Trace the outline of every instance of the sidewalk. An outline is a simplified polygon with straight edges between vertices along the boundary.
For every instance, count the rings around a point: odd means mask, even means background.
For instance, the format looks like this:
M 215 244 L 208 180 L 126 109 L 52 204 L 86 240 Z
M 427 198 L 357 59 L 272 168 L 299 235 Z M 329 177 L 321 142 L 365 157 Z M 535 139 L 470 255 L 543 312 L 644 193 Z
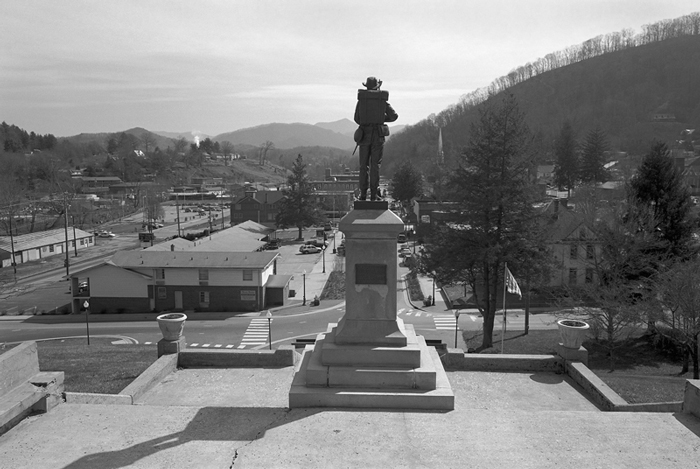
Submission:
M 325 253 L 303 255 L 303 261 L 315 259 L 313 262 L 305 262 L 285 263 L 279 266 L 278 271 L 285 270 L 282 273 L 293 276 L 290 282 L 290 291 L 295 290 L 295 296 L 288 299 L 290 305 L 302 304 L 305 296 L 307 305 L 316 295 L 320 298 L 331 272 L 335 270 L 340 270 L 344 271 L 344 266 L 345 258 L 333 253 L 333 237 L 335 236 L 336 246 L 339 246 L 342 238 L 342 233 L 336 230 L 328 235 L 327 239 L 328 243 Z M 298 249 L 297 245 L 293 245 L 294 250 Z M 325 263 L 325 273 L 324 270 L 324 261 Z

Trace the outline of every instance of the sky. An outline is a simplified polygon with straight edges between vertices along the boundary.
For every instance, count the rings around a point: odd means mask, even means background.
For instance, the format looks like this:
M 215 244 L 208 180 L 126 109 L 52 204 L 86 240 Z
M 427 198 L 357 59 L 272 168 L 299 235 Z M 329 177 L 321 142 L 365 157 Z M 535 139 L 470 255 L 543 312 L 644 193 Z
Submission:
M 151 131 L 196 132 L 212 135 L 274 122 L 312 124 L 353 118 L 357 92 L 369 75 L 381 79 L 400 118 L 395 124 L 413 124 L 459 101 L 460 96 L 487 85 L 517 67 L 596 36 L 628 28 L 640 33 L 643 25 L 700 11 L 698 0 L 397 0 L 366 2 L 358 0 L 84 0 L 3 0 L 0 18 L 0 120 L 40 134 L 51 133 L 58 137 L 82 133 L 115 132 L 141 126 Z

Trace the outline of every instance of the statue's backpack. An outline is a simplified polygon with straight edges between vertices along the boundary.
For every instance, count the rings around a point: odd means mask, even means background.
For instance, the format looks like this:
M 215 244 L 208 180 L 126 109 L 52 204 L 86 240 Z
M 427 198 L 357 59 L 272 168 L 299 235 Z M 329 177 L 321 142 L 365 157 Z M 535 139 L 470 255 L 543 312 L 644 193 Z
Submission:
M 370 90 L 358 89 L 358 103 L 359 123 L 360 125 L 369 124 L 383 124 L 386 110 L 386 105 L 389 95 L 388 91 L 378 90 Z

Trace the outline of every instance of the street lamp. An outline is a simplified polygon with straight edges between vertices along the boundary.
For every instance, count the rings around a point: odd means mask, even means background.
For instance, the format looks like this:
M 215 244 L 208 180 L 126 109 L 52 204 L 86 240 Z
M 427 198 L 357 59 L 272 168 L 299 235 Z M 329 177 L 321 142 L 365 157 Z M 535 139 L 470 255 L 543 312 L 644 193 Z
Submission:
M 433 289 L 432 302 L 432 306 L 435 306 L 435 289 L 436 291 L 435 282 L 435 274 L 433 271 L 433 278 L 432 276 L 433 284 Z
M 84 301 L 83 305 L 85 309 L 86 329 L 87 335 L 87 344 L 90 345 L 89 321 L 89 307 L 90 305 L 88 299 Z
M 322 259 L 323 269 L 322 273 L 324 273 L 326 272 L 325 267 L 325 254 L 326 246 L 322 247 Z
M 271 326 L 272 314 L 270 310 L 268 310 L 266 316 L 268 320 L 268 330 L 269 346 L 270 351 L 271 349 L 271 345 L 272 341 L 271 340 Z
M 305 284 L 306 272 L 307 271 L 303 270 L 303 301 L 302 305 L 305 305 L 306 303 L 306 299 Z
M 459 310 L 455 310 L 454 312 L 455 320 L 455 343 L 454 347 L 457 348 L 458 328 L 458 323 L 460 314 Z

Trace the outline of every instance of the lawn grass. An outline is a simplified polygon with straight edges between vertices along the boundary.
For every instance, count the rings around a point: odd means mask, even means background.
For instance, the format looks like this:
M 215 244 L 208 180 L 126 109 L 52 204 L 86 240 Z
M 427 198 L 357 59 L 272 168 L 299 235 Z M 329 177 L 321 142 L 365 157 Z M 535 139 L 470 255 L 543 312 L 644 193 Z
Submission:
M 345 299 L 345 272 L 339 270 L 335 270 L 331 272 L 322 292 L 320 299 L 327 299 L 331 300 L 336 299 Z
M 89 347 L 83 339 L 70 339 L 59 341 L 38 341 L 39 362 L 41 371 L 65 371 L 65 391 L 113 394 L 118 394 L 157 359 L 157 351 L 154 346 L 138 345 L 112 345 L 109 339 L 93 338 Z M 638 336 L 622 344 L 615 352 L 615 369 L 610 372 L 610 363 L 605 347 L 591 339 L 583 344 L 589 352 L 589 368 L 607 384 L 629 403 L 682 401 L 686 378 L 691 378 L 693 374 L 679 375 L 682 366 L 679 361 L 656 350 L 644 336 Z M 522 331 L 507 331 L 504 342 L 504 354 L 554 354 L 555 345 L 560 341 L 558 330 L 532 330 L 525 336 Z M 482 342 L 481 332 L 465 331 L 463 337 L 469 348 L 478 348 Z M 501 331 L 494 331 L 493 338 L 494 347 L 481 351 L 481 353 L 500 353 Z
M 79 392 L 109 394 L 118 394 L 153 363 L 157 360 L 157 349 L 151 345 L 112 345 L 110 339 L 92 338 L 89 347 L 84 339 L 70 339 L 58 341 L 38 341 L 38 352 L 40 371 L 65 371 L 65 390 L 69 392 Z
M 615 360 L 612 372 L 607 349 L 600 343 L 593 340 L 586 341 L 583 345 L 589 352 L 589 368 L 610 387 L 629 403 L 645 403 L 682 401 L 686 379 L 692 378 L 692 372 L 680 376 L 681 363 L 677 358 L 669 356 L 655 349 L 645 336 L 639 335 L 624 342 L 614 351 Z M 556 345 L 560 340 L 558 330 L 533 330 L 524 336 L 522 331 L 507 331 L 503 343 L 503 353 L 508 354 L 554 354 Z M 464 331 L 463 336 L 469 348 L 479 349 L 482 342 L 482 332 Z M 493 347 L 481 351 L 481 353 L 501 353 L 501 331 L 494 330 L 493 339 Z

